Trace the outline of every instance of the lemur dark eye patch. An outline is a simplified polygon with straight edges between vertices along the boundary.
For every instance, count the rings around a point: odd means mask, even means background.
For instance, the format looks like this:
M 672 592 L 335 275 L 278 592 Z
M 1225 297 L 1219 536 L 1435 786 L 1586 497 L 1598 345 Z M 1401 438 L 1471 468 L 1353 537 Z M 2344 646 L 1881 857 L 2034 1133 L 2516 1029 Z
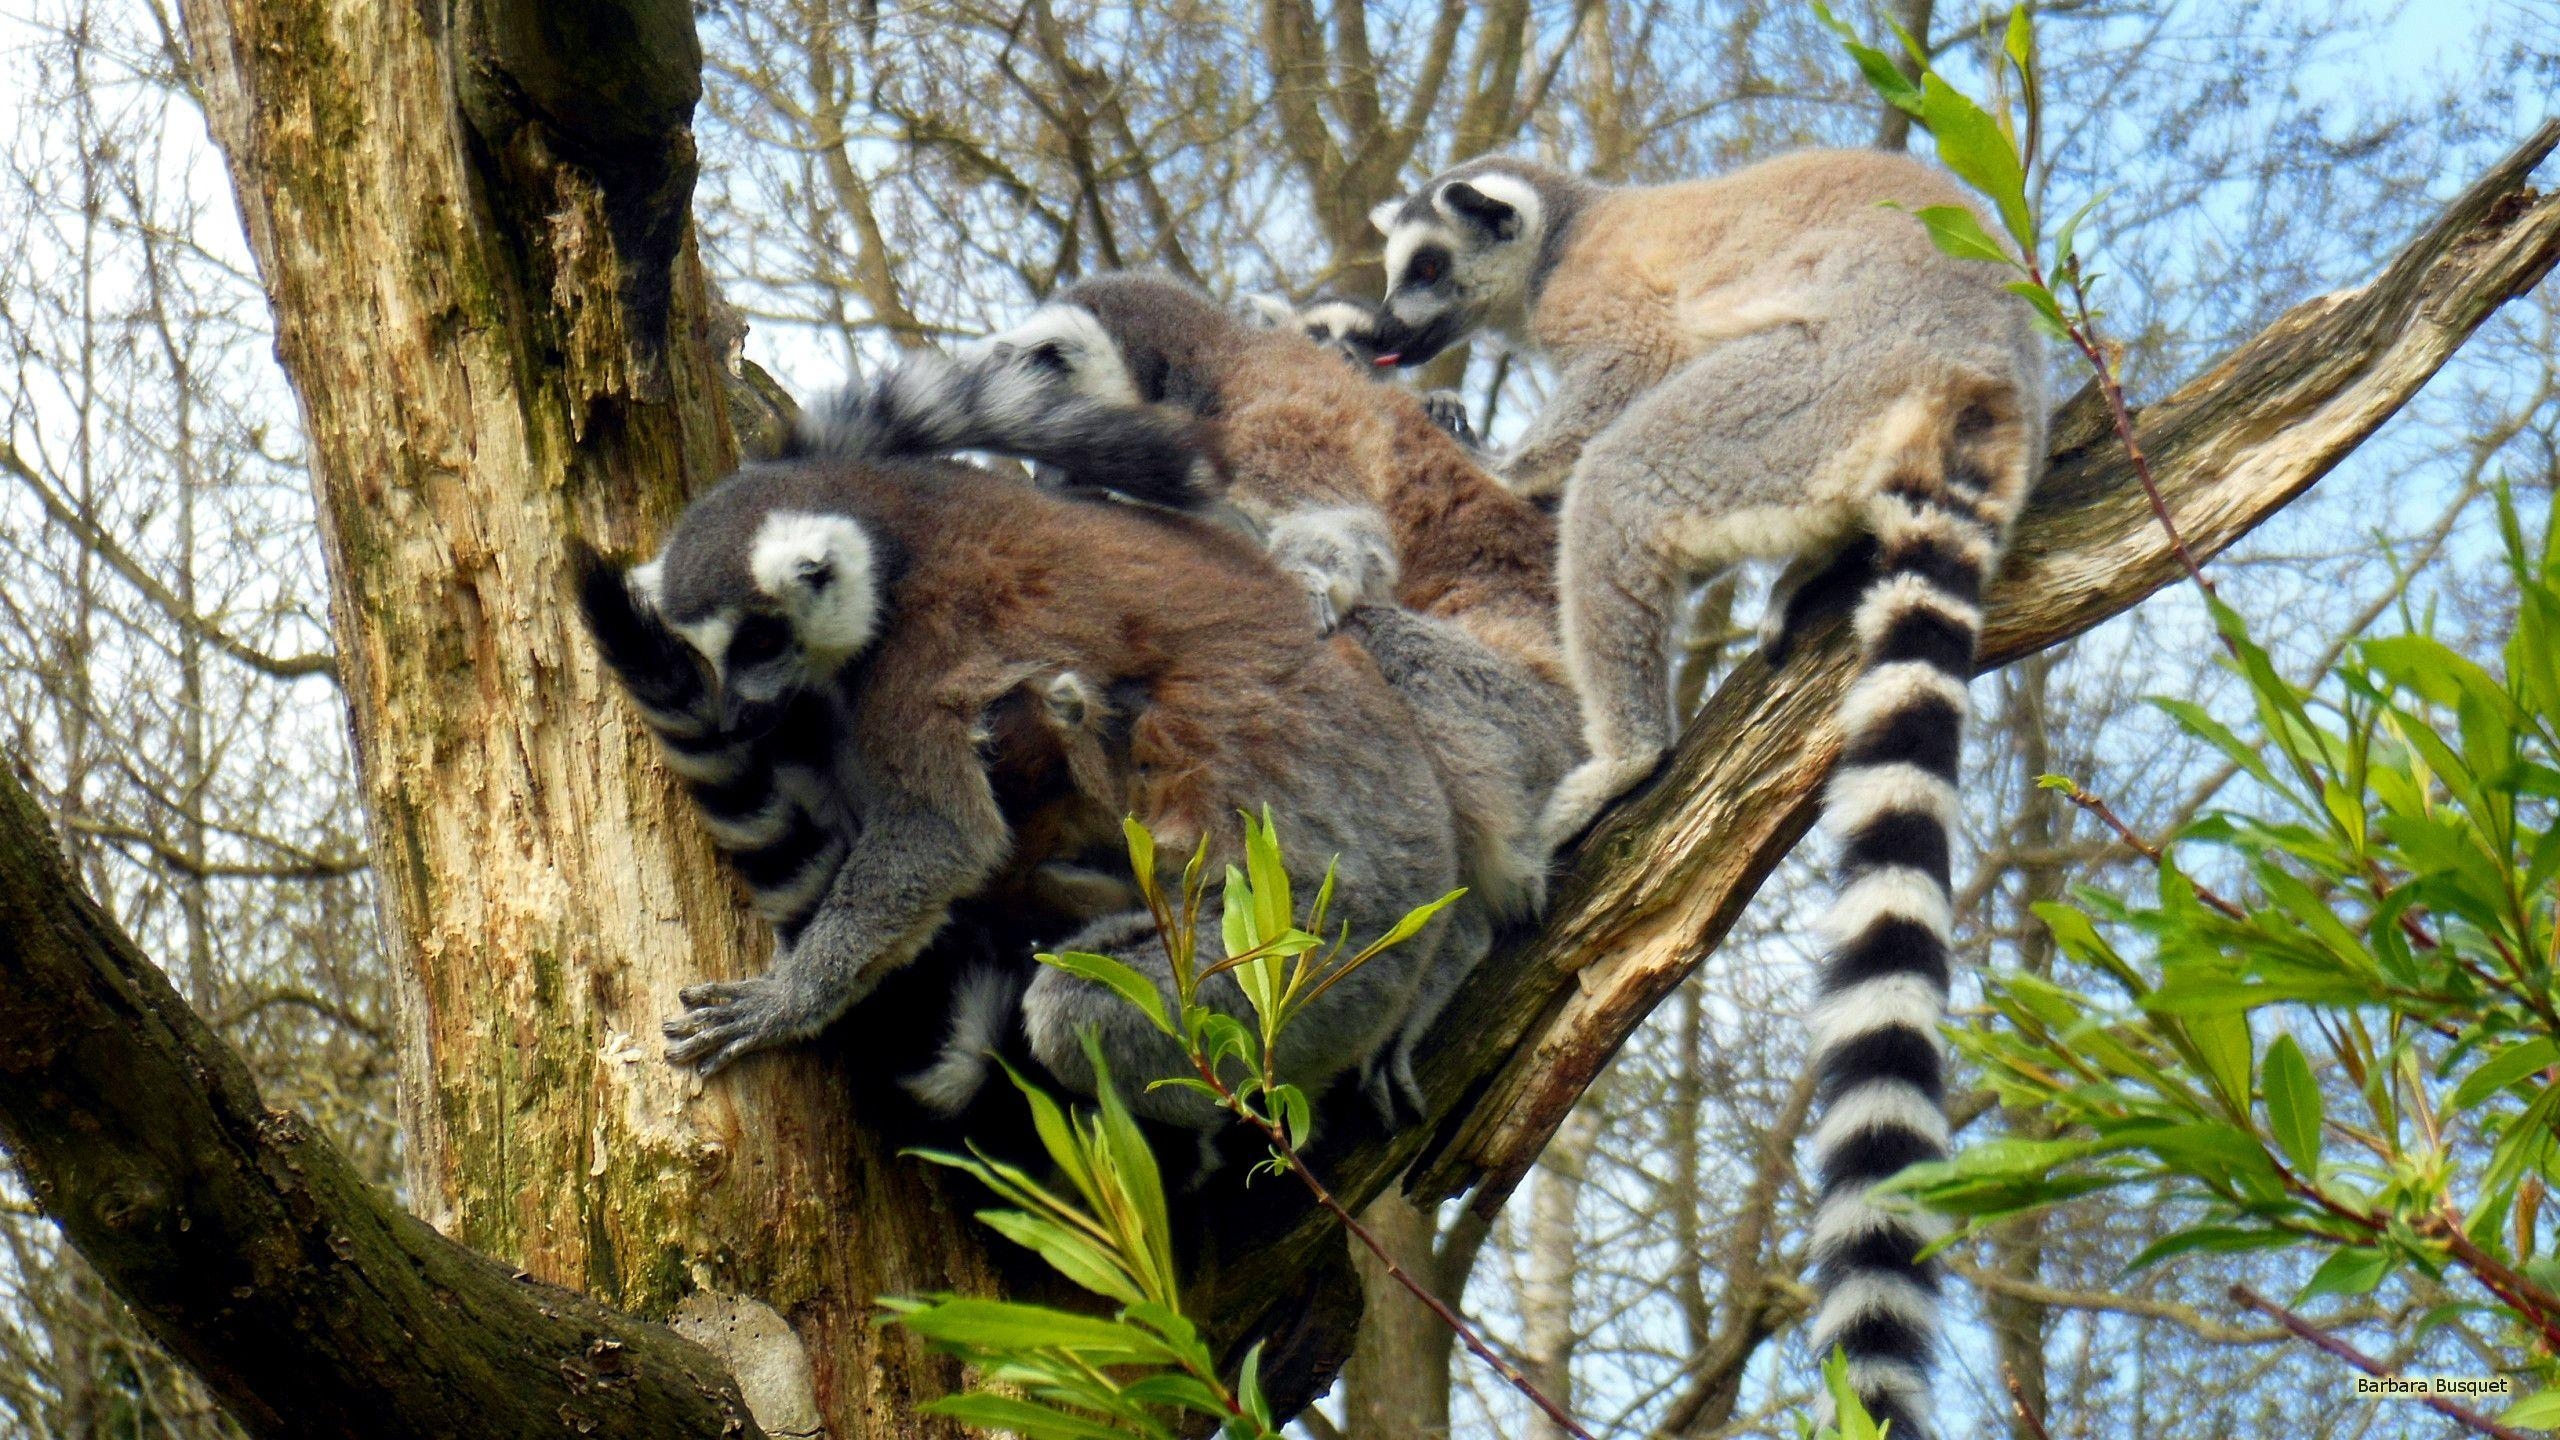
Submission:
M 1409 284 L 1425 286 L 1437 284 L 1445 275 L 1448 267 L 1448 254 L 1435 246 L 1416 251 L 1408 262 L 1404 277 Z
M 780 616 L 754 614 L 740 623 L 728 646 L 728 663 L 732 669 L 766 662 L 778 656 L 788 648 L 791 638 L 790 626 Z

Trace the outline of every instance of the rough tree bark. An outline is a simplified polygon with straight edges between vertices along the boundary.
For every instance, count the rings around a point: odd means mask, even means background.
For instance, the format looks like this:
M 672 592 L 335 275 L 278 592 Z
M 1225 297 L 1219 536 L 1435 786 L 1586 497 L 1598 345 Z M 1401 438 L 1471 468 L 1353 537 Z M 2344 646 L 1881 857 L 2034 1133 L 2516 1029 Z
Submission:
M 80 887 L 30 795 L 0 770 L 0 1132 L 38 1202 L 171 1351 L 188 1361 L 243 1425 L 258 1435 L 419 1437 L 581 1434 L 635 1439 L 758 1434 L 721 1362 L 701 1347 L 488 1259 L 438 1234 L 379 1194 L 301 1116 L 267 1109 L 243 1064 Z
M 571 532 L 634 546 L 733 457 L 685 213 L 698 56 L 685 0 L 467 0 L 387 7 L 364 0 L 186 0 L 191 40 L 308 421 L 339 643 L 403 988 L 404 1078 L 414 1201 L 448 1236 L 628 1312 L 672 1318 L 728 1357 L 767 1432 L 862 1437 L 941 1434 L 912 1408 L 950 1375 L 870 1318 L 874 1295 L 994 1284 L 965 1220 L 851 1112 L 844 1057 L 824 1046 L 742 1069 L 698 1094 L 656 1060 L 655 1024 L 686 982 L 752 969 L 761 944 L 627 710 L 613 702 L 563 599 L 557 557 Z M 1347 1202 L 1365 1203 L 1427 1148 L 1412 1188 L 1429 1198 L 1475 1184 L 1480 1210 L 1499 1203 L 1631 1028 L 1709 950 L 1809 819 L 1847 658 L 1836 637 L 1780 676 L 1746 661 L 1691 726 L 1672 767 L 1587 844 L 1547 926 L 1481 974 L 1426 1063 L 1442 1124 L 1365 1141 L 1346 1123 L 1331 1167 Z M 2220 550 L 2299 493 L 2403 403 L 2492 310 L 2539 279 L 2560 252 L 2560 200 L 2532 198 L 2523 178 L 2560 137 L 2555 124 L 2458 202 L 2369 287 L 2307 304 L 2143 417 L 2145 443 L 2198 553 Z M 1994 600 L 1984 665 L 2002 664 L 2122 612 L 2177 573 L 2114 445 L 2083 403 L 2065 412 L 2054 462 Z M 1268 1244 L 1232 1247 L 1192 1284 L 1206 1318 L 1228 1336 L 1279 1302 L 1341 1242 L 1313 1220 L 1275 1226 Z M 158 1065 L 129 1097 L 56 1091 L 78 1129 L 147 1126 L 123 1104 L 253 1106 L 222 1073 Z M 314 1377 L 334 1361 L 323 1334 L 278 1323 L 268 1373 Z M 88 982 L 56 969 L 9 993 L 21 1006 Z M 259 1243 L 183 1230 L 197 1263 Z M 180 1306 L 164 1317 L 182 1351 L 213 1321 Z M 181 1149 L 156 1157 L 173 1177 L 233 1161 Z M 340 1322 L 368 1318 L 394 1298 L 354 1287 Z M 0 1112 L 26 1129 L 32 1093 L 0 1085 Z M 22 1021 L 0 1043 L 56 1063 Z M 243 1406 L 277 1406 L 300 1391 L 251 1385 Z M 417 1344 L 473 1346 L 469 1335 L 421 1325 Z M 118 1243 L 80 1221 L 69 1232 L 87 1250 Z M 384 1244 L 433 1248 L 387 1219 Z
M 841 1055 L 806 1050 L 702 1089 L 660 1062 L 657 1026 L 684 985 L 761 968 L 766 935 L 743 911 L 630 709 L 611 693 L 565 597 L 561 557 L 570 534 L 629 549 L 654 540 L 688 495 L 732 466 L 735 455 L 688 218 L 701 55 L 685 0 L 188 0 L 189 39 L 276 316 L 279 352 L 302 398 L 332 588 L 332 613 L 401 986 L 403 1113 L 413 1204 L 460 1242 L 621 1309 L 673 1322 L 730 1354 L 768 1431 L 855 1437 L 957 1432 L 916 1418 L 913 1404 L 954 1377 L 900 1332 L 875 1326 L 874 1297 L 989 1284 L 971 1222 L 851 1113 Z

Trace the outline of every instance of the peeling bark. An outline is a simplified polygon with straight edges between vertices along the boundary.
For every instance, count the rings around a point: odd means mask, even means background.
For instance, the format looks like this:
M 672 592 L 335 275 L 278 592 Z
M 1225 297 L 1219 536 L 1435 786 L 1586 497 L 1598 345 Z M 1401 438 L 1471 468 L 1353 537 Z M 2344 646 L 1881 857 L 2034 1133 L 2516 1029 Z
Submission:
M 786 1319 L 804 1347 L 819 1414 L 836 1437 L 958 1434 L 913 1412 L 957 1372 L 875 1318 L 874 1297 L 994 1284 L 967 1214 L 856 1115 L 841 1051 L 804 1048 L 703 1088 L 661 1062 L 657 1027 L 683 985 L 760 970 L 769 939 L 740 903 L 640 724 L 601 671 L 563 588 L 566 538 L 637 550 L 736 459 L 731 420 L 777 410 L 726 352 L 690 239 L 691 113 L 701 63 L 686 0 L 427 0 L 187 0 L 189 40 L 276 316 L 279 353 L 302 399 L 332 590 L 332 622 L 356 739 L 401 1001 L 402 1099 L 413 1204 L 462 1243 L 633 1313 L 664 1318 L 697 1289 L 748 1297 Z

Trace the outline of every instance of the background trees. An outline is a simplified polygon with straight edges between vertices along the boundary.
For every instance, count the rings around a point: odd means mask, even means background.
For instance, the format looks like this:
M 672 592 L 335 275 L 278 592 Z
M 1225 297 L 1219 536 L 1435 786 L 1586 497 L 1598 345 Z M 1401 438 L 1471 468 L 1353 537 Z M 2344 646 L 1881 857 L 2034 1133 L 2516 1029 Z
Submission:
M 380 1180 L 400 1177 L 400 1138 L 450 1118 L 418 1090 L 405 1116 L 390 1094 L 396 1035 L 352 762 L 342 728 L 300 416 L 267 357 L 271 323 L 213 152 L 180 17 L 145 0 L 13 0 L 1 25 L 15 113 L 0 221 L 27 262 L 0 281 L 10 423 L 0 464 L 0 717 L 86 878 L 255 1064 L 271 1096 L 309 1111 Z M 887 5 L 809 1 L 706 6 L 699 216 L 705 264 L 747 327 L 744 351 L 803 394 L 899 344 L 986 327 L 1069 274 L 1155 264 L 1223 289 L 1369 287 L 1364 212 L 1418 173 L 1485 148 L 1520 147 L 1629 179 L 1695 172 L 1809 141 L 1870 142 L 1879 116 L 1802 10 L 1759 4 Z M 2350 283 L 2516 132 L 2550 84 L 2551 20 L 2522 3 L 2391 17 L 2356 4 L 2060 5 L 2045 7 L 2058 196 L 2107 188 L 2104 264 L 2136 391 L 2149 397 L 2301 298 Z M 1794 1083 L 1801 910 L 1791 870 L 1632 1046 L 1501 1218 L 1404 1214 L 1392 1226 L 1552 1374 L 1571 1375 L 1579 1412 L 1626 1432 L 1776 1434 L 1808 1371 L 1787 1349 L 1801 1189 L 1760 1147 L 1802 1110 Z M 2480 496 L 2501 475 L 2530 495 L 2560 474 L 2560 318 L 2547 291 L 2508 309 L 2407 416 L 2218 570 L 2294 675 L 2406 596 L 2484 658 L 2508 624 Z M 2043 1398 L 2054 1435 L 2281 1433 L 2304 1424 L 2300 1396 L 2344 1394 L 2336 1373 L 2220 1299 L 2234 1272 L 2279 1293 L 2303 1277 L 2230 1257 L 2115 1278 L 2162 1219 L 2122 1199 L 2019 1225 L 1958 1256 L 1983 1298 L 1950 1383 L 1980 1415 L 1999 1414 L 2003 1367 Z M 2175 597 L 1984 684 L 1969 926 L 1992 965 L 2034 972 L 2058 963 L 2026 907 L 2080 880 L 2125 884 L 2133 857 L 2031 779 L 2073 773 L 2155 834 L 2235 782 L 2134 700 L 2163 690 L 2230 708 L 2199 613 Z M 26 1434 L 204 1434 L 222 1425 L 14 1194 L 0 1233 L 0 1404 Z M 1507 1435 L 1526 1425 L 1505 1397 L 1446 1379 L 1445 1344 L 1383 1305 L 1341 1400 L 1353 1413 Z M 1536 374 L 1481 353 L 1464 380 L 1497 434 L 1536 399 Z M 2325 1315 L 2381 1351 L 2404 1332 L 2412 1297 L 2389 1289 Z M 2337 1403 L 2311 1418 L 2330 1435 L 2422 1433 L 2414 1413 Z M 1976 14 L 1900 4 L 1963 69 Z M 1729 597 L 1708 595 L 1697 674 L 1719 674 Z M 1970 1133 L 2035 1133 L 2036 1117 L 1984 1110 Z M 412 1171 L 404 1198 L 432 1216 L 448 1199 Z

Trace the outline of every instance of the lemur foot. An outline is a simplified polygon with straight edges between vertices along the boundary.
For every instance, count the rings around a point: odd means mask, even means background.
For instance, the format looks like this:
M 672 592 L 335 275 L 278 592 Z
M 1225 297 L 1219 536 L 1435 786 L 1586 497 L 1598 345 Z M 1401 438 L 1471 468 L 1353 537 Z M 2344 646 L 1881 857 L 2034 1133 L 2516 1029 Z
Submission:
M 742 981 L 705 983 L 679 992 L 686 1011 L 663 1022 L 662 1033 L 670 1043 L 665 1056 L 670 1064 L 692 1067 L 706 1078 L 753 1052 L 806 1038 L 824 1025 L 822 1020 L 813 1023 L 810 1007 L 795 997 L 775 978 L 767 974 Z
M 1473 428 L 1466 401 L 1458 391 L 1442 389 L 1423 392 L 1419 398 L 1426 415 L 1433 423 L 1470 449 L 1480 448 L 1480 440 Z
M 1344 507 L 1298 511 L 1281 517 L 1271 525 L 1267 543 L 1271 555 L 1285 569 L 1300 577 L 1307 587 L 1320 631 L 1330 634 L 1352 610 L 1366 604 L 1391 603 L 1400 571 L 1398 556 L 1381 519 L 1368 510 Z
M 1626 756 L 1594 755 L 1567 774 L 1552 793 L 1541 822 L 1541 838 L 1552 853 L 1583 834 L 1610 803 L 1647 778 L 1660 760 L 1660 750 Z

